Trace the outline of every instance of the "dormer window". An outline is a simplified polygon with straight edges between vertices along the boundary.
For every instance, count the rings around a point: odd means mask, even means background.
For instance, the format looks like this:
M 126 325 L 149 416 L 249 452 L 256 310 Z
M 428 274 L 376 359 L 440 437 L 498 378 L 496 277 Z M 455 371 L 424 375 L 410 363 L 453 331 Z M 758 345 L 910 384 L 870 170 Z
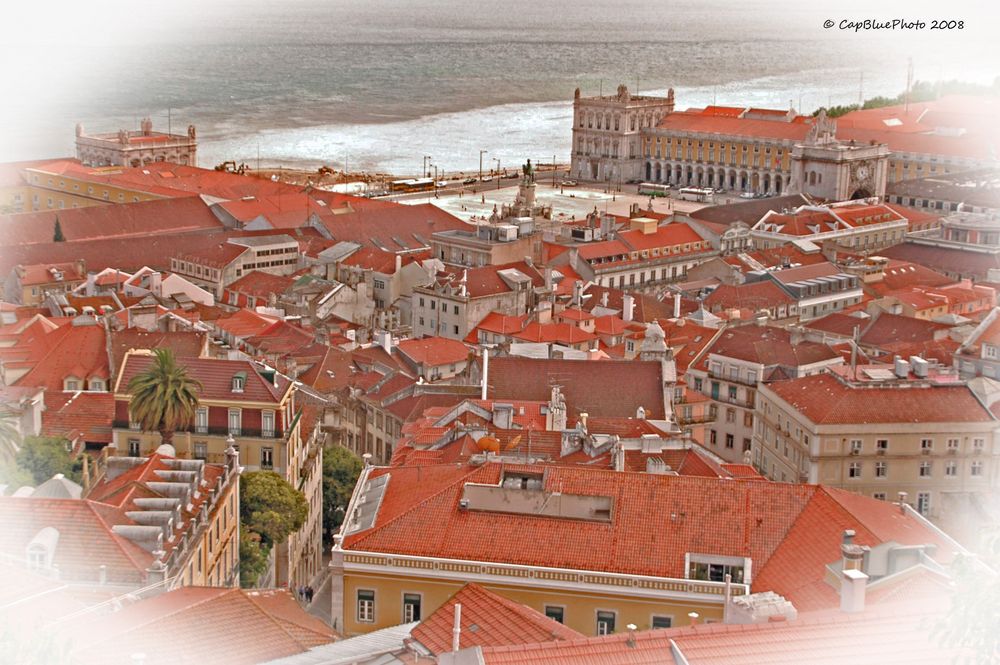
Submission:
M 64 381 L 64 391 L 79 391 L 81 388 L 81 381 L 75 377 L 67 377 Z
M 246 372 L 239 372 L 232 377 L 232 392 L 236 392 L 241 393 L 244 391 L 246 379 Z
M 28 566 L 30 570 L 39 570 L 47 567 L 47 553 L 44 547 L 36 544 L 33 544 L 27 548 L 27 556 Z
M 89 390 L 91 391 L 102 392 L 106 390 L 106 387 L 104 381 L 100 379 L 90 379 L 89 384 Z

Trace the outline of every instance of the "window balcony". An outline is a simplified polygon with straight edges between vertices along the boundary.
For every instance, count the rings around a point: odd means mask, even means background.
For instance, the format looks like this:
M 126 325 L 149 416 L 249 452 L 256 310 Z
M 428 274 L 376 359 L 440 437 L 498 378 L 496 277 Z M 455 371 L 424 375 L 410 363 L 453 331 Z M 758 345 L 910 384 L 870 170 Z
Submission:
M 204 427 L 193 426 L 186 428 L 178 428 L 177 433 L 187 432 L 197 435 L 218 436 L 225 437 L 230 435 L 248 438 L 281 439 L 288 432 L 275 428 L 252 428 L 242 427 L 238 428 L 222 427 Z M 112 423 L 114 429 L 130 430 L 137 431 L 138 427 L 132 428 L 128 422 L 116 420 Z

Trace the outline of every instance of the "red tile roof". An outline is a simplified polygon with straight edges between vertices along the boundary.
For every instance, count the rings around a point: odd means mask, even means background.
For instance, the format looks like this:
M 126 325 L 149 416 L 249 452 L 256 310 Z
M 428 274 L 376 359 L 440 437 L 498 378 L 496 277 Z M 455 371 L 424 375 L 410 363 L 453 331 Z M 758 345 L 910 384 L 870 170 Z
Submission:
M 798 607 L 815 606 L 819 586 L 826 586 L 835 601 L 836 593 L 825 583 L 826 565 L 838 560 L 843 529 L 855 528 L 857 544 L 873 546 L 885 542 L 936 545 L 935 558 L 947 564 L 956 547 L 894 504 L 819 486 L 610 471 L 581 466 L 488 464 L 476 467 L 445 465 L 377 469 L 374 475 L 391 475 L 373 528 L 346 536 L 343 547 L 349 550 L 681 578 L 685 577 L 685 553 L 751 557 L 755 572 L 752 591 L 770 590 L 784 596 Z M 611 498 L 611 521 L 574 520 L 524 513 L 460 509 L 459 504 L 466 483 L 499 484 L 505 472 L 543 473 L 543 491 Z
M 86 279 L 86 274 L 79 263 L 74 261 L 63 263 L 47 263 L 28 265 L 22 265 L 23 271 L 20 281 L 22 286 L 41 285 L 65 282 L 65 283 L 82 281 Z M 56 273 L 61 273 L 61 277 L 56 277 Z
M 112 524 L 132 523 L 119 509 L 94 501 L 77 499 L 22 498 L 0 497 L 0 521 L 4 526 L 4 536 L 0 541 L 0 550 L 22 561 L 28 545 L 43 528 L 52 527 L 59 531 L 58 545 L 55 549 L 53 563 L 58 566 L 62 579 L 92 582 L 98 579 L 99 565 L 106 565 L 108 582 L 144 587 L 147 577 L 147 570 L 153 562 L 152 555 L 128 539 L 112 532 Z
M 720 284 L 704 301 L 707 308 L 715 313 L 728 309 L 748 309 L 755 312 L 792 304 L 797 302 L 775 283 L 769 280 L 739 285 Z
M 175 359 L 200 357 L 208 350 L 208 333 L 191 331 L 170 331 L 166 332 L 148 331 L 136 328 L 128 328 L 120 330 L 113 330 L 110 334 L 111 338 L 110 342 L 112 361 L 111 372 L 117 372 L 126 353 L 132 349 L 145 349 L 168 348 L 174 353 Z
M 278 324 L 282 320 L 275 317 L 258 313 L 245 308 L 239 310 L 228 316 L 218 318 L 214 324 L 217 329 L 238 338 L 245 338 L 260 335 Z
M 67 325 L 54 332 L 48 341 L 53 343 L 46 354 L 40 358 L 29 372 L 15 382 L 20 386 L 35 386 L 44 387 L 50 391 L 59 392 L 64 389 L 64 380 L 69 377 L 74 377 L 80 381 L 86 381 L 92 377 L 107 380 L 111 375 L 106 347 L 106 332 L 102 325 Z M 80 384 L 81 390 L 86 386 Z
M 147 665 L 175 665 L 181 662 L 214 662 L 238 665 L 250 665 L 300 653 L 333 640 L 336 635 L 323 622 L 305 612 L 286 590 L 248 590 L 211 587 L 185 587 L 138 602 L 117 612 L 86 623 L 80 627 L 88 635 L 73 654 L 73 661 L 82 663 L 126 662 L 134 653 L 144 653 Z M 164 639 L 165 635 L 183 636 L 183 639 Z
M 1000 268 L 1000 253 L 974 251 L 950 247 L 942 247 L 906 242 L 880 251 L 881 256 L 920 264 L 942 272 L 982 279 L 986 279 L 989 270 Z
M 295 279 L 287 276 L 275 275 L 259 270 L 251 270 L 225 288 L 227 291 L 254 296 L 258 298 L 266 298 L 272 294 L 282 294 L 295 283 Z M 263 305 L 267 305 L 266 301 L 257 303 Z
M 923 342 L 944 337 L 949 325 L 884 312 L 880 312 L 868 327 L 862 329 L 860 340 L 862 344 L 870 346 L 879 346 L 895 344 L 903 342 Z
M 110 393 L 93 392 L 59 393 L 48 391 L 45 398 L 45 410 L 42 415 L 42 432 L 44 436 L 62 437 L 72 441 L 79 437 L 85 442 L 106 444 L 112 441 L 112 422 L 114 418 L 114 396 Z
M 966 386 L 947 386 L 896 388 L 850 388 L 829 373 L 771 383 L 767 388 L 815 424 L 920 423 L 989 422 L 995 420 Z
M 522 331 L 514 334 L 513 338 L 522 341 L 552 343 L 568 345 L 574 345 L 592 342 L 597 339 L 597 335 L 588 332 L 570 323 L 553 323 L 543 324 L 536 322 L 531 322 Z
M 29 213 L 0 217 L 0 245 L 48 243 L 52 242 L 55 219 L 58 219 L 66 241 L 115 238 L 142 238 L 161 233 L 184 233 L 223 230 L 223 225 L 202 200 L 196 197 L 181 198 L 122 204 L 98 205 L 54 211 Z
M 375 247 L 362 247 L 341 262 L 341 265 L 351 266 L 371 270 L 378 273 L 390 275 L 395 274 L 396 270 L 395 265 L 396 257 L 395 253 L 388 252 Z
M 597 417 L 633 417 L 638 406 L 643 405 L 649 419 L 662 419 L 664 415 L 664 379 L 659 361 L 624 361 L 552 360 L 506 357 L 498 357 L 489 361 L 488 396 L 493 399 L 513 399 L 546 401 L 550 398 L 552 384 L 561 384 L 569 413 L 574 416 L 582 412 Z
M 426 337 L 419 339 L 411 339 L 401 340 L 396 346 L 397 350 L 416 364 L 431 367 L 454 364 L 467 361 L 470 353 L 469 347 L 457 340 L 439 337 Z
M 292 384 L 279 374 L 277 387 L 258 373 L 256 364 L 246 360 L 227 360 L 199 358 L 178 359 L 178 365 L 186 368 L 190 377 L 199 381 L 203 385 L 199 395 L 201 399 L 279 403 Z M 114 389 L 117 394 L 127 394 L 127 386 L 133 377 L 150 367 L 154 361 L 153 355 L 138 351 L 126 354 Z M 238 372 L 246 375 L 243 392 L 232 392 L 232 379 Z
M 781 120 L 755 120 L 696 110 L 683 112 L 667 113 L 661 120 L 657 128 L 668 131 L 705 133 L 723 135 L 769 138 L 798 141 L 804 140 L 810 128 L 810 122 L 788 122 Z
M 455 604 L 461 604 L 461 620 L 460 649 L 475 646 L 494 646 L 582 638 L 581 634 L 533 609 L 492 592 L 477 584 L 471 583 L 465 585 L 431 615 L 411 632 L 411 636 L 435 655 L 452 650 L 452 632 L 454 625 Z
M 839 358 L 839 354 L 824 344 L 805 341 L 792 342 L 791 334 L 787 329 L 770 326 L 749 325 L 724 329 L 706 349 L 706 359 L 709 354 L 715 354 L 723 357 L 759 363 L 767 367 L 777 366 L 800 367 Z

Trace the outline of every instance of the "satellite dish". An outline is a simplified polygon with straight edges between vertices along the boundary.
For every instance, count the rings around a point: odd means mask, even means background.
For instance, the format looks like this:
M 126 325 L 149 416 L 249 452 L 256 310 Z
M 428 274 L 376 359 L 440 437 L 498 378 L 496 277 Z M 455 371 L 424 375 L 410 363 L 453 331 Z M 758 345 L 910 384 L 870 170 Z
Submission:
M 507 449 L 512 449 L 516 448 L 520 441 L 523 435 L 518 435 L 508 443 Z
M 480 451 L 490 453 L 499 453 L 500 447 L 500 441 L 492 436 L 482 436 L 477 443 Z

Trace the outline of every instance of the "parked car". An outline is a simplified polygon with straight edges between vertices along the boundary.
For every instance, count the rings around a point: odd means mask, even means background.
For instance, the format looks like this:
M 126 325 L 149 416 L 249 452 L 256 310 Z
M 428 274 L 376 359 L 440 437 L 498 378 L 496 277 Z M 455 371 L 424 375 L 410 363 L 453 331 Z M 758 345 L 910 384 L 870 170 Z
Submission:
M 571 180 L 564 180 L 559 184 L 563 187 L 574 187 L 578 185 L 577 181 Z
M 752 192 L 744 192 L 740 194 L 740 198 L 747 199 L 754 199 L 756 195 Z
M 473 177 L 468 177 L 470 178 L 465 178 L 462 182 L 462 184 L 473 184 L 477 182 L 477 178 Z
M 481 180 L 481 182 L 491 182 L 493 179 L 493 177 L 491 176 L 483 176 Z

